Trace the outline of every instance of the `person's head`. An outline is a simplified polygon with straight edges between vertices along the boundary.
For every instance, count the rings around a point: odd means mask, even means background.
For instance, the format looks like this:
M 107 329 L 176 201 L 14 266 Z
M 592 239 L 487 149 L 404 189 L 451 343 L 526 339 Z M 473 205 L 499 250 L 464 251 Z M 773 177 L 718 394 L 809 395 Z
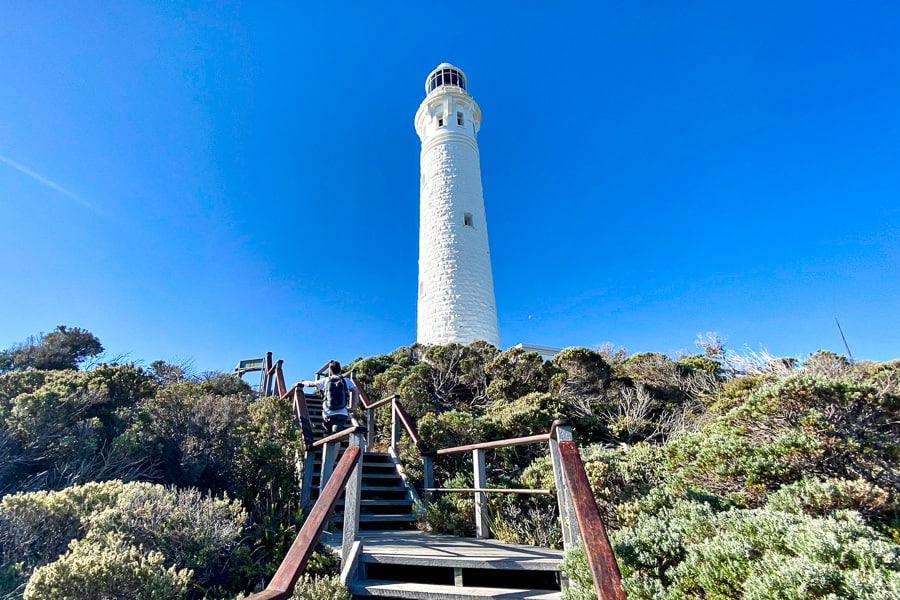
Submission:
M 338 375 L 342 373 L 342 368 L 339 362 L 335 360 L 330 360 L 328 364 L 329 372 L 332 375 Z

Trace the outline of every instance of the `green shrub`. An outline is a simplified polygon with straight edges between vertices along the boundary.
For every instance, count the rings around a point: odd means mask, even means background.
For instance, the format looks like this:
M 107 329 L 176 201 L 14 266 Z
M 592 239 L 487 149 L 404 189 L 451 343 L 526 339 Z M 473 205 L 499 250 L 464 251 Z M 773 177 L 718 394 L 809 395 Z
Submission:
M 569 580 L 569 584 L 562 592 L 562 600 L 597 600 L 594 590 L 593 581 L 583 546 L 579 545 L 567 552 L 561 565 L 561 572 Z
M 424 450 L 434 450 L 481 442 L 485 440 L 485 429 L 483 421 L 469 413 L 452 410 L 448 412 L 439 414 L 428 414 L 419 419 L 418 424 L 420 439 L 420 447 Z M 436 457 L 434 463 L 434 471 L 435 481 L 439 487 L 447 487 L 439 484 L 460 473 L 472 473 L 470 453 Z
M 491 405 L 485 415 L 494 434 L 489 437 L 499 439 L 531 436 L 549 432 L 553 421 L 561 417 L 562 406 L 550 393 L 533 392 L 512 401 Z
M 224 584 L 231 568 L 240 569 L 241 565 L 233 560 L 232 553 L 242 532 L 246 514 L 236 501 L 204 497 L 197 490 L 179 490 L 148 483 L 111 481 L 74 486 L 58 492 L 32 492 L 6 496 L 0 503 L 0 573 L 7 580 L 6 589 L 13 588 L 38 568 L 53 562 L 68 548 L 72 551 L 72 541 L 91 538 L 94 545 L 101 545 L 113 533 L 143 552 L 157 552 L 168 565 L 193 571 L 193 584 L 207 587 Z M 86 550 L 80 550 L 71 561 L 83 555 Z
M 123 490 L 123 484 L 118 481 L 91 483 L 80 486 L 75 486 L 56 492 L 40 492 L 20 493 L 4 496 L 0 502 L 0 565 L 6 566 L 20 564 L 25 573 L 29 573 L 36 567 L 55 559 L 66 550 L 71 540 L 83 537 L 88 530 L 90 517 L 106 507 L 114 505 Z
M 772 375 L 756 375 L 754 376 L 731 378 L 725 380 L 722 384 L 720 391 L 710 409 L 713 414 L 723 414 L 745 401 L 751 393 L 763 386 L 774 381 L 775 377 Z
M 624 587 L 633 600 L 656 598 L 706 598 L 713 600 L 740 598 L 887 598 L 897 590 L 900 567 L 900 546 L 891 543 L 865 524 L 856 512 L 845 511 L 832 518 L 819 518 L 764 509 L 732 510 L 716 513 L 709 504 L 683 501 L 652 514 L 642 514 L 634 526 L 614 533 L 612 537 L 622 571 Z
M 320 545 L 317 550 L 312 553 L 305 569 L 305 574 L 323 577 L 339 576 L 341 568 L 341 561 L 334 549 L 327 545 Z
M 806 478 L 785 486 L 769 495 L 766 506 L 773 510 L 817 516 L 829 516 L 841 510 L 854 510 L 873 520 L 893 515 L 897 512 L 896 502 L 892 502 L 890 490 L 862 480 L 824 479 Z
M 533 392 L 544 392 L 548 390 L 549 382 L 554 370 L 551 363 L 544 361 L 539 354 L 527 352 L 520 348 L 514 347 L 498 354 L 494 358 L 485 368 L 485 372 L 490 376 L 490 382 L 487 387 L 486 392 L 488 400 L 493 404 L 501 404 L 512 401 Z
M 555 355 L 551 361 L 555 371 L 550 383 L 550 392 L 565 404 L 571 417 L 579 417 L 591 414 L 590 406 L 601 400 L 612 376 L 612 367 L 607 363 L 602 354 L 586 348 L 572 347 L 563 350 Z
M 85 539 L 70 542 L 69 551 L 57 560 L 34 571 L 24 592 L 24 600 L 105 600 L 111 598 L 127 598 L 137 600 L 167 600 L 184 597 L 191 575 L 189 570 L 166 565 L 162 554 L 155 551 L 145 552 L 132 544 L 121 534 L 110 532 L 102 535 L 90 535 Z
M 351 597 L 347 589 L 341 582 L 339 576 L 318 576 L 305 574 L 300 577 L 295 587 L 292 600 L 350 600 Z
M 205 587 L 221 582 L 227 575 L 223 570 L 242 532 L 247 516 L 238 502 L 227 499 L 205 497 L 196 489 L 178 490 L 148 483 L 134 483 L 126 485 L 114 504 L 90 517 L 90 532 L 120 532 L 134 545 L 160 552 L 169 564 L 194 571 L 194 582 Z
M 680 357 L 676 363 L 680 371 L 685 374 L 704 373 L 718 378 L 722 376 L 722 368 L 720 363 L 714 359 L 702 354 L 694 354 Z
M 475 528 L 475 510 L 473 494 L 469 493 L 444 493 L 435 498 L 433 497 L 426 503 L 425 522 L 419 525 L 428 531 L 461 536 L 470 536 L 474 534 Z M 472 488 L 472 481 L 461 475 L 450 479 L 441 487 L 454 488 Z
M 180 486 L 194 486 L 220 493 L 233 487 L 234 462 L 243 444 L 242 431 L 249 421 L 247 402 L 237 395 L 217 396 L 200 383 L 184 381 L 171 384 L 159 390 L 156 397 L 143 402 L 141 419 L 134 434 L 151 452 L 152 457 L 160 463 L 165 480 Z
M 496 493 L 488 496 L 489 516 L 488 523 L 492 537 L 506 543 L 528 545 L 550 548 L 562 548 L 562 532 L 560 526 L 556 497 L 525 496 L 523 497 L 512 495 L 503 502 Z

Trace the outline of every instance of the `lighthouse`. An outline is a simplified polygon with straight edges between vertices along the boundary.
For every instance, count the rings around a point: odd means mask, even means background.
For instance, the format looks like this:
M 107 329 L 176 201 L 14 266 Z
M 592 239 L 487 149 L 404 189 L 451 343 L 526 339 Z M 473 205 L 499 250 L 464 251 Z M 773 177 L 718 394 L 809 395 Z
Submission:
M 467 90 L 467 78 L 459 68 L 444 62 L 430 73 L 425 84 L 426 96 L 415 114 L 415 129 L 421 141 L 420 168 L 420 213 L 417 322 L 417 342 L 424 344 L 470 343 L 481 339 L 499 348 L 499 334 L 483 195 L 477 134 L 481 124 L 481 109 Z

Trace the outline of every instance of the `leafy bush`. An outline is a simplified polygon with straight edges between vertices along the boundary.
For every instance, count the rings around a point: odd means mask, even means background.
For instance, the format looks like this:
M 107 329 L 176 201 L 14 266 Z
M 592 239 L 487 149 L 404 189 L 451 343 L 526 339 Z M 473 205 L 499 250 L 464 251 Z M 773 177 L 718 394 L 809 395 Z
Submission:
M 17 372 L 0 375 L 0 494 L 41 489 L 53 489 L 93 480 L 116 479 L 135 479 L 150 472 L 150 462 L 146 456 L 131 454 L 121 438 L 137 404 L 153 393 L 152 381 L 141 369 L 131 365 L 102 365 L 90 372 L 63 371 Z
M 896 500 L 892 502 L 890 490 L 862 480 L 824 479 L 805 478 L 785 486 L 769 495 L 766 505 L 770 509 L 797 514 L 806 514 L 814 516 L 831 516 L 842 510 L 853 510 L 870 519 L 875 520 L 891 515 L 897 511 Z
M 0 369 L 32 370 L 74 370 L 84 361 L 103 352 L 103 348 L 98 339 L 91 332 L 75 327 L 70 329 L 63 324 L 50 333 L 32 337 L 27 341 L 0 353 Z
M 582 545 L 578 545 L 566 553 L 560 568 L 564 576 L 568 579 L 569 585 L 562 590 L 562 600 L 597 600 L 593 585 L 593 581 L 587 560 L 586 554 Z
M 341 582 L 339 576 L 318 576 L 305 574 L 300 577 L 295 587 L 292 600 L 350 600 L 351 597 L 347 589 Z
M 426 503 L 425 522 L 419 526 L 427 531 L 462 536 L 472 536 L 475 531 L 475 508 L 473 495 L 469 493 L 445 493 L 435 498 L 433 497 Z M 444 487 L 453 488 L 472 488 L 472 481 L 462 476 L 458 476 L 449 480 Z
M 109 598 L 126 598 L 138 600 L 167 600 L 184 597 L 191 575 L 190 570 L 167 566 L 161 553 L 154 551 L 145 552 L 132 544 L 123 535 L 113 532 L 102 534 L 90 534 L 85 540 L 72 540 L 68 552 L 52 563 L 36 569 L 29 581 L 24 594 L 25 600 L 105 600 Z
M 207 498 L 195 489 L 178 490 L 152 484 L 136 483 L 125 486 L 113 505 L 90 517 L 90 532 L 121 532 L 133 545 L 159 551 L 169 563 L 194 571 L 193 581 L 205 587 L 227 580 L 227 572 L 223 571 L 231 550 L 237 543 L 247 517 L 239 503 L 223 498 Z
M 546 392 L 554 370 L 551 363 L 544 361 L 539 354 L 527 352 L 520 348 L 514 347 L 500 353 L 485 367 L 485 371 L 491 378 L 486 390 L 488 400 L 494 404 L 509 402 L 533 392 Z
M 494 433 L 488 437 L 499 439 L 531 436 L 549 432 L 553 421 L 562 416 L 562 408 L 557 400 L 551 394 L 534 392 L 508 402 L 492 405 L 485 415 Z
M 92 540 L 90 545 L 97 546 L 96 552 L 106 552 L 100 547 L 106 540 L 118 547 L 125 543 L 146 553 L 157 552 L 167 564 L 192 571 L 192 583 L 206 587 L 223 584 L 229 576 L 225 568 L 242 532 L 246 515 L 238 503 L 229 500 L 203 497 L 197 490 L 176 490 L 156 484 L 111 481 L 71 487 L 61 491 L 22 493 L 5 497 L 0 505 L 0 571 L 7 573 L 8 589 L 14 588 L 25 578 L 57 560 L 67 547 L 73 555 L 46 573 L 59 573 L 82 560 L 91 550 L 71 545 L 78 540 Z M 144 560 L 130 556 L 128 564 L 144 564 Z
M 562 537 L 557 506 L 555 497 L 512 497 L 503 502 L 493 495 L 489 499 L 489 526 L 492 537 L 506 543 L 530 545 L 548 548 L 562 548 Z
M 123 488 L 121 482 L 113 481 L 71 487 L 58 492 L 42 492 L 20 493 L 4 496 L 0 502 L 0 568 L 16 570 L 25 579 L 35 567 L 51 562 L 65 551 L 71 540 L 83 537 L 88 529 L 90 516 L 115 503 Z
M 564 349 L 555 355 L 551 361 L 557 372 L 551 377 L 550 392 L 563 402 L 571 416 L 576 417 L 589 416 L 593 414 L 593 406 L 603 400 L 612 375 L 612 367 L 607 363 L 602 354 L 586 348 L 574 347 Z
M 888 598 L 898 590 L 900 566 L 900 546 L 890 543 L 864 523 L 857 513 L 847 511 L 834 518 L 821 518 L 790 514 L 767 509 L 733 510 L 715 513 L 710 504 L 682 501 L 652 514 L 643 514 L 634 526 L 615 532 L 612 536 L 623 574 L 623 584 L 630 598 L 706 598 L 723 600 L 727 598 Z
M 182 486 L 194 486 L 218 492 L 231 488 L 234 466 L 233 462 L 242 445 L 241 429 L 249 423 L 248 403 L 237 395 L 217 396 L 202 384 L 191 382 L 178 382 L 160 389 L 156 396 L 143 404 L 141 420 L 136 426 L 134 434 L 152 452 L 152 456 L 159 462 L 166 481 Z

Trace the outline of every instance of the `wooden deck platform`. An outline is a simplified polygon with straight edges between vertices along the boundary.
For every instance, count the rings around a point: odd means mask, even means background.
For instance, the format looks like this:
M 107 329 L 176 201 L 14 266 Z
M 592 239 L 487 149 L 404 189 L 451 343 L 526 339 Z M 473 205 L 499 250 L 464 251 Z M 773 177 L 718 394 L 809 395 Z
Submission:
M 563 551 L 530 546 L 507 544 L 496 540 L 467 538 L 413 531 L 387 531 L 373 530 L 360 532 L 359 537 L 369 561 L 390 564 L 412 564 L 426 566 L 442 566 L 490 569 L 556 570 L 563 558 Z M 340 533 L 325 533 L 321 540 L 340 553 L 341 539 Z

